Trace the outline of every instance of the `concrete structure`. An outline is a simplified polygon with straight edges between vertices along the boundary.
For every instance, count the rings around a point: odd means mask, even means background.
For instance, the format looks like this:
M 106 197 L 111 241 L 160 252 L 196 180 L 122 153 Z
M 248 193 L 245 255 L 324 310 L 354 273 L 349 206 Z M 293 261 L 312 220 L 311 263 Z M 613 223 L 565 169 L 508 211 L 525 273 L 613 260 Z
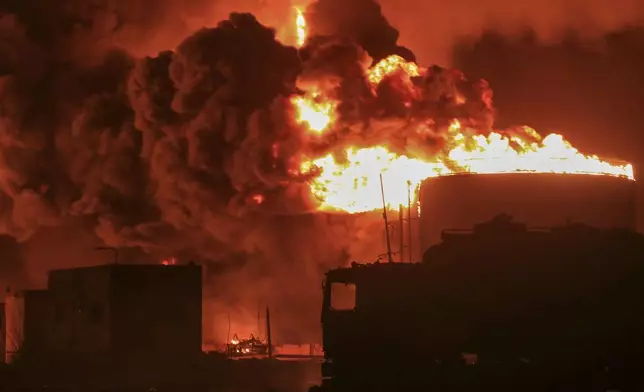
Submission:
M 53 310 L 49 348 L 56 355 L 70 354 L 80 357 L 103 355 L 118 361 L 163 361 L 184 360 L 201 354 L 202 284 L 201 267 L 190 265 L 106 265 L 104 266 L 51 271 L 48 282 L 50 303 Z
M 0 302 L 0 348 L 0 352 L 5 353 L 5 355 L 0 359 L 0 363 L 6 363 L 6 328 L 5 309 L 5 304 Z
M 147 370 L 150 377 L 164 369 L 175 369 L 190 363 L 201 355 L 202 306 L 202 271 L 199 265 L 114 265 L 101 266 L 50 271 L 47 290 L 22 292 L 8 295 L 6 299 L 7 319 L 7 354 L 10 360 L 18 350 L 29 363 L 39 362 L 39 366 L 51 369 L 59 365 L 65 369 L 78 369 L 79 364 L 97 369 L 107 369 L 102 376 L 108 379 L 140 380 Z
M 7 292 L 5 297 L 4 312 L 5 319 L 4 328 L 4 345 L 5 361 L 10 364 L 20 355 L 39 354 L 47 345 L 50 324 L 48 322 L 51 310 L 48 300 L 47 292 L 42 290 L 24 290 L 26 291 Z
M 421 186 L 419 194 L 420 209 L 419 228 L 419 240 L 421 248 L 426 250 L 429 246 L 440 242 L 440 231 L 447 229 L 471 229 L 475 224 L 487 221 L 502 213 L 506 213 L 531 227 L 550 227 L 571 222 L 581 223 L 604 228 L 622 228 L 635 229 L 636 205 L 635 182 L 625 178 L 597 175 L 521 173 L 509 174 L 470 174 L 456 175 L 427 179 Z

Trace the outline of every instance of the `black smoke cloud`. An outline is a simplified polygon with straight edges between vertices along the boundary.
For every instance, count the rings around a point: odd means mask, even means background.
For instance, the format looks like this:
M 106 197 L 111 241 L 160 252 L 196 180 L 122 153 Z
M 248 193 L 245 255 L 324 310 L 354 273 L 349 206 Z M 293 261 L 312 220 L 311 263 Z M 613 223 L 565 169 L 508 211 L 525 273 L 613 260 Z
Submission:
M 400 73 L 389 75 L 379 84 L 375 92 L 365 76 L 365 67 L 376 64 L 393 54 L 407 61 L 416 61 L 412 51 L 398 44 L 399 33 L 386 19 L 379 4 L 372 0 L 357 0 L 346 2 L 335 0 L 320 0 L 310 4 L 304 13 L 309 35 L 300 53 L 304 70 L 298 79 L 299 84 L 307 85 L 312 81 L 315 86 L 323 89 L 326 96 L 332 97 L 339 102 L 337 109 L 339 120 L 334 132 L 327 132 L 322 139 L 314 141 L 315 153 L 319 155 L 329 152 L 336 154 L 348 144 L 364 147 L 386 144 L 397 153 L 418 156 L 432 156 L 441 151 L 447 143 L 445 129 L 457 117 L 463 125 L 485 132 L 491 130 L 494 114 L 491 89 L 485 81 L 472 83 L 460 71 L 434 66 L 422 74 L 409 80 Z M 417 132 L 422 128 L 431 128 L 434 132 Z
M 22 254 L 30 259 L 25 276 L 42 284 L 45 269 L 108 261 L 109 255 L 97 255 L 92 247 L 103 244 L 131 250 L 130 256 L 152 261 L 171 256 L 203 262 L 216 272 L 217 284 L 208 286 L 206 294 L 218 296 L 210 308 L 223 312 L 254 307 L 258 300 L 275 306 L 277 339 L 303 341 L 315 339 L 322 272 L 330 266 L 342 265 L 359 251 L 350 241 L 363 235 L 364 223 L 354 227 L 355 219 L 305 213 L 312 209 L 306 178 L 293 172 L 304 144 L 294 127 L 289 99 L 303 66 L 297 50 L 277 42 L 274 31 L 260 24 L 252 15 L 235 13 L 215 27 L 202 29 L 184 39 L 176 49 L 141 59 L 123 48 L 124 31 L 147 31 L 156 20 L 128 18 L 136 7 L 118 3 L 87 6 L 84 2 L 69 0 L 64 3 L 31 1 L 10 3 L 0 15 L 0 116 L 1 132 L 0 231 L 22 243 Z M 213 325 L 206 325 L 206 337 L 213 336 Z M 257 203 L 259 194 L 266 202 Z
M 511 0 L 464 0 L 444 2 L 429 0 L 381 0 L 383 11 L 393 26 L 400 30 L 400 42 L 412 49 L 421 63 L 450 64 L 451 49 L 457 40 L 465 34 L 477 38 L 488 28 L 509 36 L 517 36 L 527 27 L 534 30 L 540 41 L 555 44 L 560 41 L 561 34 L 569 29 L 573 29 L 585 37 L 598 38 L 608 32 L 617 30 L 627 25 L 644 23 L 644 3 L 639 0 L 619 0 L 613 3 L 602 0 L 591 0 L 580 2 L 576 0 L 536 0 L 519 2 Z
M 398 55 L 409 61 L 415 61 L 415 56 L 408 48 L 398 45 L 399 32 L 388 22 L 382 12 L 380 4 L 372 0 L 356 0 L 352 1 L 332 0 L 314 1 L 308 6 L 305 15 L 309 32 L 312 36 L 323 37 L 330 37 L 337 36 L 354 40 L 362 48 L 377 62 L 392 54 Z

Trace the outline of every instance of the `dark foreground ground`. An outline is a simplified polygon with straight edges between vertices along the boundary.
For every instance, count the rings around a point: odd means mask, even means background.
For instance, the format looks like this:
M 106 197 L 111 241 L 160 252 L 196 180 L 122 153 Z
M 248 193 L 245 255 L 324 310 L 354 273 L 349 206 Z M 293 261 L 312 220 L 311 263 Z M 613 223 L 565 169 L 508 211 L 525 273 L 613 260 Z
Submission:
M 211 356 L 180 370 L 167 367 L 155 369 L 142 366 L 127 366 L 118 370 L 108 370 L 109 366 L 98 366 L 94 364 L 76 364 L 72 367 L 61 364 L 51 364 L 36 367 L 24 364 L 17 366 L 3 366 L 0 371 L 0 392 L 24 391 L 87 392 L 99 391 L 112 392 L 120 391 L 137 392 L 141 391 L 176 392 L 305 392 L 312 386 L 320 383 L 320 365 L 318 361 L 307 360 L 289 361 L 262 359 L 229 360 L 224 358 Z

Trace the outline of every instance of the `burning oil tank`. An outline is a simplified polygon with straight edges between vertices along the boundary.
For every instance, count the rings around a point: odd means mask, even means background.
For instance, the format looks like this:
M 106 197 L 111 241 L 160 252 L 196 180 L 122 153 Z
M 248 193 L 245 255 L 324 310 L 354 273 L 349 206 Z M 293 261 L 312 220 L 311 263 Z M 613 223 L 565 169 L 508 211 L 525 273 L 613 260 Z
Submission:
M 508 214 L 531 227 L 550 227 L 564 225 L 568 223 L 581 223 L 600 228 L 612 228 L 635 229 L 636 205 L 635 182 L 627 178 L 603 175 L 534 173 L 509 173 L 507 174 L 461 174 L 427 179 L 421 185 L 419 193 L 419 241 L 422 249 L 427 249 L 431 246 L 440 242 L 442 231 L 450 229 L 465 229 L 473 227 L 476 223 L 487 221 L 500 214 Z

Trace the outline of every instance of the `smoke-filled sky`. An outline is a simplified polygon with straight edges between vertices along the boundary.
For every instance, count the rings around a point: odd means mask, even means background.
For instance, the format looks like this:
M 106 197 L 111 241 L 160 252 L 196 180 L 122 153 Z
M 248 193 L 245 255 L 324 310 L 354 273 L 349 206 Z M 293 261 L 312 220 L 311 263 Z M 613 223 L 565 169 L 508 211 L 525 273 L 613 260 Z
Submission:
M 311 46 L 308 64 L 302 64 L 295 49 L 281 45 L 264 25 L 275 27 L 279 37 L 291 35 L 292 10 L 289 1 L 129 0 L 11 0 L 0 3 L 0 231 L 21 243 L 7 241 L 2 271 L 7 283 L 43 284 L 46 269 L 104 262 L 111 256 L 96 253 L 93 246 L 105 244 L 127 248 L 129 256 L 143 261 L 172 256 L 209 261 L 223 276 L 211 294 L 219 295 L 243 281 L 254 282 L 254 288 L 229 292 L 225 303 L 213 306 L 220 311 L 262 301 L 289 305 L 273 312 L 281 335 L 310 340 L 317 322 L 321 274 L 327 268 L 345 263 L 358 250 L 350 248 L 363 234 L 364 225 L 307 214 L 284 216 L 296 209 L 303 187 L 281 187 L 288 178 L 285 167 L 271 165 L 261 145 L 278 140 L 285 155 L 294 156 L 302 141 L 285 136 L 289 126 L 281 97 L 294 87 L 297 74 L 351 73 L 349 65 L 359 60 L 360 51 L 322 41 Z M 644 4 L 640 1 L 460 1 L 382 0 L 382 12 L 369 0 L 319 0 L 312 28 L 319 33 L 350 35 L 375 59 L 395 52 L 424 64 L 455 65 L 472 79 L 485 78 L 493 89 L 498 124 L 531 125 L 540 130 L 561 132 L 583 150 L 642 163 L 644 80 L 644 32 L 635 26 L 644 19 Z M 256 189 L 273 196 L 272 214 L 258 214 L 246 205 Z M 345 65 L 328 70 L 317 63 L 326 56 L 343 60 Z M 262 24 L 248 15 L 235 15 L 217 29 L 198 30 L 216 25 L 233 11 L 252 12 Z M 480 123 L 487 123 L 490 113 L 481 104 L 474 115 Z
M 590 35 L 597 35 L 630 24 L 641 23 L 644 19 L 644 4 L 637 0 L 545 0 L 535 1 L 487 0 L 483 1 L 471 0 L 448 1 L 426 0 L 381 0 L 380 4 L 387 19 L 400 31 L 400 42 L 414 51 L 421 62 L 448 65 L 450 49 L 455 39 L 463 35 L 478 36 L 483 30 L 491 28 L 507 33 L 516 33 L 528 26 L 536 30 L 543 37 L 554 39 L 565 29 L 572 28 Z M 203 26 L 214 25 L 219 21 L 226 18 L 230 12 L 251 12 L 263 23 L 283 31 L 290 27 L 283 25 L 292 5 L 303 5 L 311 1 L 265 0 L 127 0 L 63 1 L 45 0 L 38 2 L 34 0 L 7 0 L 9 10 L 21 9 L 33 15 L 34 21 L 39 19 L 51 26 L 65 17 L 64 13 L 80 15 L 79 20 L 100 20 L 93 28 L 96 34 L 88 41 L 95 45 L 97 37 L 106 43 L 120 43 L 137 55 L 147 55 L 176 46 L 190 33 Z M 60 4 L 72 4 L 68 8 Z M 69 19 L 62 22 L 69 23 L 73 20 Z

